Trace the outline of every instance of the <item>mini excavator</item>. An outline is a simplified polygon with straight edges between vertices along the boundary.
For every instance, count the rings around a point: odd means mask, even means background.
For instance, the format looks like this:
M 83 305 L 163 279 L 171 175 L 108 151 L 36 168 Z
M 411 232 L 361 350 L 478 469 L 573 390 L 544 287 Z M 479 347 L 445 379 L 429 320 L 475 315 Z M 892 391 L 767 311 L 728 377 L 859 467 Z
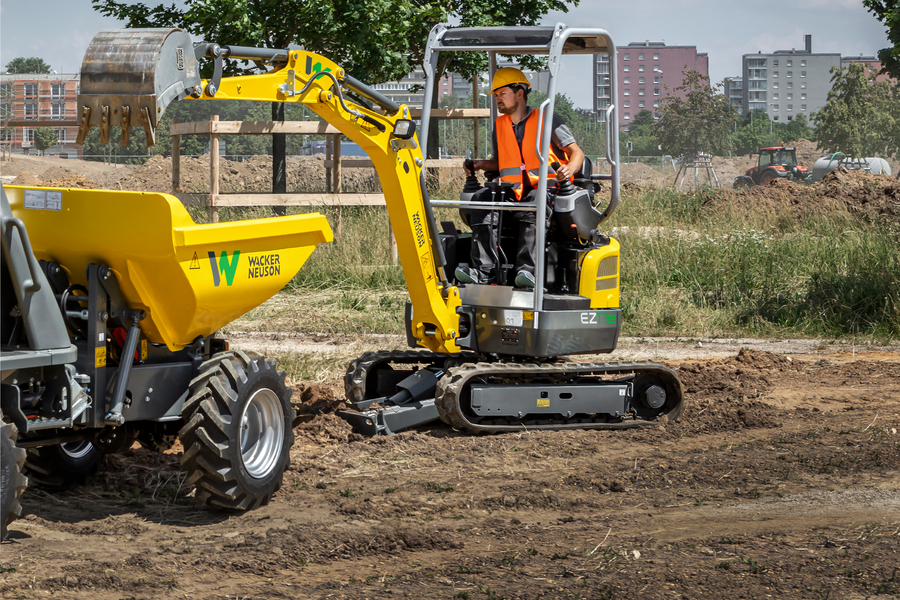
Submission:
M 650 362 L 577 362 L 568 355 L 611 353 L 621 331 L 619 242 L 601 233 L 600 226 L 614 213 L 619 201 L 617 107 L 613 103 L 605 110 L 608 174 L 594 175 L 590 168 L 572 184 L 558 186 L 550 217 L 534 204 L 465 201 L 482 183 L 471 177 L 459 202 L 430 200 L 425 183 L 426 162 L 418 140 L 427 140 L 438 57 L 441 52 L 486 52 L 493 74 L 498 54 L 547 56 L 549 72 L 547 99 L 539 107 L 538 155 L 548 157 L 553 112 L 562 55 L 608 55 L 611 98 L 617 98 L 615 43 L 605 30 L 557 26 L 458 28 L 436 25 L 429 34 L 424 61 L 426 76 L 424 107 L 419 130 L 408 109 L 347 74 L 343 68 L 323 56 L 301 50 L 254 48 L 196 43 L 181 29 L 131 29 L 100 32 L 91 43 L 82 68 L 79 144 L 92 126 L 100 126 L 102 142 L 108 141 L 111 126 L 121 125 L 125 140 L 132 126 L 143 126 L 150 146 L 165 106 L 176 100 L 242 100 L 304 104 L 366 151 L 378 172 L 409 293 L 405 314 L 407 341 L 414 350 L 365 353 L 350 364 L 343 381 L 351 409 L 339 414 L 366 435 L 390 434 L 438 419 L 471 433 L 551 429 L 616 429 L 645 426 L 663 418 L 676 419 L 683 407 L 683 387 L 673 369 Z M 533 291 L 503 285 L 512 266 L 500 258 L 498 285 L 461 285 L 452 279 L 455 268 L 468 260 L 471 236 L 447 222 L 439 231 L 434 206 L 481 208 L 500 212 L 499 256 L 515 256 L 516 233 L 502 226 L 505 210 L 536 210 L 538 258 Z M 223 77 L 224 59 L 254 61 L 267 67 L 265 74 Z M 611 200 L 602 212 L 593 198 L 601 183 L 608 186 Z M 542 159 L 537 197 L 545 198 L 549 165 Z M 213 78 L 200 80 L 200 61 L 214 60 Z M 504 184 L 487 180 L 496 201 Z

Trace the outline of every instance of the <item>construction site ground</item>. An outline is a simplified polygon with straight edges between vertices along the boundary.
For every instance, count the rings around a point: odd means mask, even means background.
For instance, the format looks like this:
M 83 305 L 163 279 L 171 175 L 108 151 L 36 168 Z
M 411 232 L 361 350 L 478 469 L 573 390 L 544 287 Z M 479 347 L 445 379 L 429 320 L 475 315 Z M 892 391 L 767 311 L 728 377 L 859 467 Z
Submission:
M 132 599 L 405 598 L 521 599 L 743 598 L 839 599 L 900 598 L 900 354 L 897 347 L 791 340 L 627 339 L 611 358 L 659 360 L 678 370 L 687 395 L 680 419 L 635 430 L 539 432 L 470 436 L 438 423 L 390 437 L 363 438 L 336 416 L 344 392 L 338 379 L 292 384 L 300 412 L 294 430 L 296 441 L 282 487 L 268 506 L 245 514 L 222 514 L 196 505 L 179 466 L 180 445 L 161 455 L 139 447 L 105 457 L 103 467 L 86 485 L 64 492 L 29 488 L 22 499 L 24 513 L 0 548 L 0 598 Z M 874 217 L 900 215 L 900 188 L 894 183 L 872 186 L 868 176 L 844 173 L 807 192 L 780 184 L 757 191 L 728 193 L 731 201 L 757 202 L 814 194 Z M 284 336 L 234 332 L 235 347 L 275 352 L 320 351 L 345 343 L 341 337 L 283 340 Z M 75 171 L 81 161 L 34 162 L 30 174 L 43 183 L 74 176 L 117 189 L 108 171 Z M 155 184 L 143 167 L 117 167 L 156 186 L 166 186 L 163 162 Z M 3 163 L 1 175 L 21 177 L 22 163 Z M 397 344 L 397 340 L 373 340 L 371 349 Z M 864 190 L 855 196 L 835 192 L 839 188 Z M 71 172 L 45 173 L 62 165 Z

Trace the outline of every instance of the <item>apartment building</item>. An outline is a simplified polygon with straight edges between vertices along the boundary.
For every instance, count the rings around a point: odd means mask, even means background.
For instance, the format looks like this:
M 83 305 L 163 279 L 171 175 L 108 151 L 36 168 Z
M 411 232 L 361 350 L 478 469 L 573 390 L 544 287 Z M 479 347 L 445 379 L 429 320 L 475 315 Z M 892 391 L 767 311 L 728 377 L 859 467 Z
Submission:
M 424 99 L 426 79 L 424 70 L 418 66 L 415 70 L 399 81 L 372 85 L 372 87 L 398 104 L 405 104 L 412 108 L 422 108 Z M 452 83 L 450 78 L 446 75 L 439 80 L 437 97 L 439 101 L 452 92 Z
M 685 71 L 694 70 L 708 77 L 708 54 L 698 52 L 696 46 L 667 46 L 664 41 L 633 42 L 625 46 L 616 46 L 618 91 L 616 101 L 618 108 L 618 126 L 626 129 L 633 118 L 642 110 L 649 110 L 658 119 L 660 102 L 665 96 L 675 93 L 674 89 L 682 84 Z M 593 72 L 594 82 L 594 110 L 600 121 L 605 121 L 606 112 L 611 102 L 609 79 L 609 55 L 595 55 Z
M 59 139 L 58 145 L 48 149 L 48 153 L 75 158 L 81 156 L 81 147 L 75 144 L 79 127 L 70 124 L 77 118 L 77 96 L 79 89 L 78 74 L 6 74 L 0 75 L 0 137 L 0 143 L 10 146 L 13 153 L 24 153 L 33 152 L 35 127 L 52 127 L 56 129 Z
M 810 120 L 810 115 L 821 108 L 827 102 L 827 94 L 831 87 L 831 67 L 841 67 L 841 56 L 837 53 L 812 53 L 812 35 L 806 35 L 804 49 L 779 50 L 769 54 L 760 53 L 744 55 L 742 60 L 744 89 L 743 94 L 743 110 L 765 110 L 771 120 L 778 122 L 788 122 L 801 113 Z
M 737 110 L 738 114 L 743 114 L 743 81 L 742 77 L 726 77 L 723 81 L 723 88 L 722 92 L 728 100 L 731 105 Z
M 863 65 L 865 74 L 872 81 L 878 82 L 887 81 L 897 86 L 897 81 L 886 74 L 880 74 L 883 65 L 875 56 L 865 56 L 861 55 L 858 57 L 841 57 L 841 67 L 844 68 L 854 63 Z

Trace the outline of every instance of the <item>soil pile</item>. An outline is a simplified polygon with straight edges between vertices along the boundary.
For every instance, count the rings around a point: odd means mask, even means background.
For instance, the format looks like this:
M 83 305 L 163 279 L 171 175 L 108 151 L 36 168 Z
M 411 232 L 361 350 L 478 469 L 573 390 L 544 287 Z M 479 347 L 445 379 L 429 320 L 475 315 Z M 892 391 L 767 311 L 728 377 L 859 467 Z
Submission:
M 883 221 L 895 222 L 900 221 L 900 180 L 892 177 L 838 168 L 824 177 L 822 181 L 814 184 L 806 184 L 777 179 L 765 186 L 756 186 L 743 190 L 722 189 L 711 193 L 704 201 L 708 208 L 728 208 L 776 214 L 790 213 L 796 219 L 826 212 L 845 211 L 868 222 Z
M 12 182 L 11 185 L 18 186 L 43 186 L 44 184 L 42 180 L 32 173 L 23 170 Z

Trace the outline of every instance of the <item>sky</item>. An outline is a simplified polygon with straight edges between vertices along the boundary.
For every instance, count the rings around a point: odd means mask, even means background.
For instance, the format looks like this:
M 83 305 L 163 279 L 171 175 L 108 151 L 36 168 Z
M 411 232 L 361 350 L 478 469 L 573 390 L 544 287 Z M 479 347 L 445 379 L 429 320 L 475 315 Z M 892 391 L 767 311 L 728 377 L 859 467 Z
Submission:
M 804 34 L 812 34 L 813 52 L 836 52 L 845 56 L 872 55 L 888 45 L 886 28 L 866 11 L 860 0 L 794 0 L 781 4 L 726 0 L 646 0 L 640 3 L 581 0 L 580 5 L 565 13 L 551 13 L 542 21 L 546 26 L 561 22 L 571 26 L 604 28 L 619 47 L 640 40 L 664 41 L 668 45 L 696 46 L 698 51 L 708 53 L 711 80 L 715 83 L 726 77 L 741 75 L 741 55 L 804 47 Z M 93 10 L 90 0 L 0 0 L 0 69 L 15 57 L 41 57 L 59 73 L 77 72 L 88 43 L 98 30 L 123 26 L 119 21 L 103 17 Z M 565 93 L 581 108 L 591 107 L 591 69 L 589 57 L 564 57 L 558 91 Z M 171 0 L 142 0 L 146 5 L 171 4 Z

